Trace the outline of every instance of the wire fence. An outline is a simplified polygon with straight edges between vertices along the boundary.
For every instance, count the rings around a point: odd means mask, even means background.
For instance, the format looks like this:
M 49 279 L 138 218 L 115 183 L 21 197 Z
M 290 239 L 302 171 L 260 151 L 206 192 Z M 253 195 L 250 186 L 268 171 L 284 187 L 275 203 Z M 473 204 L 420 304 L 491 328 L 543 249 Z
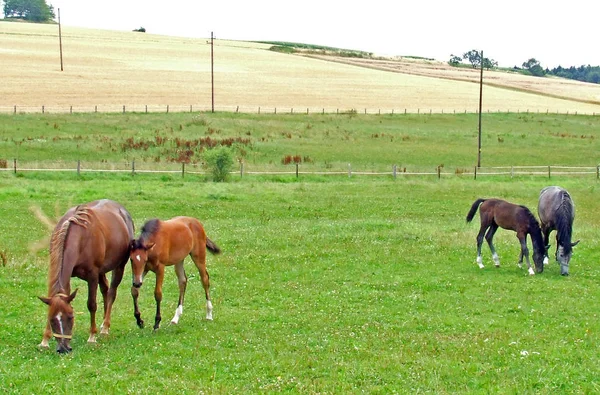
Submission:
M 269 175 L 294 176 L 298 178 L 302 176 L 345 176 L 349 177 L 362 176 L 387 176 L 395 179 L 415 176 L 439 178 L 460 177 L 470 177 L 474 179 L 491 176 L 512 178 L 522 176 L 544 177 L 550 179 L 554 177 L 593 177 L 600 180 L 600 165 L 594 166 L 534 166 L 466 167 L 426 166 L 402 167 L 395 164 L 386 168 L 354 169 L 351 163 L 333 165 L 329 164 L 325 168 L 321 168 L 317 165 L 303 165 L 296 163 L 285 165 L 254 165 L 239 161 L 237 170 L 229 172 L 234 177 Z M 9 161 L 0 159 L 0 172 L 16 174 L 30 172 L 54 172 L 75 173 L 79 175 L 87 173 L 120 173 L 134 175 L 139 174 L 164 174 L 179 175 L 183 178 L 187 175 L 209 175 L 210 171 L 206 170 L 201 163 L 157 163 L 129 161 L 113 162 L 51 161 L 19 161 L 15 159 Z
M 0 106 L 0 113 L 9 114 L 54 114 L 119 113 L 159 113 L 212 112 L 212 107 L 204 105 L 170 105 L 106 105 L 84 106 L 16 106 Z M 285 107 L 220 106 L 214 108 L 214 111 L 222 112 L 266 114 L 357 114 L 384 115 L 409 114 L 476 114 L 480 111 L 476 108 L 472 109 L 432 108 L 401 108 L 393 109 L 353 108 L 299 107 Z M 514 109 L 509 108 L 503 109 L 488 109 L 481 112 L 486 113 L 548 114 L 565 115 L 600 115 L 600 112 L 570 111 L 563 112 L 549 110 Z

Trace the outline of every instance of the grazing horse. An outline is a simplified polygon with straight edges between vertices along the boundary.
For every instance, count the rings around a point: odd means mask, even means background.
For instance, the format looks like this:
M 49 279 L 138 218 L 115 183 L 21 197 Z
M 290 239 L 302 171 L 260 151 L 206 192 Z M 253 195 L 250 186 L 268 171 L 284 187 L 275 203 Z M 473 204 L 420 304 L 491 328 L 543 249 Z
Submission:
M 572 253 L 572 248 L 579 243 L 579 239 L 574 243 L 571 242 L 572 230 L 575 214 L 575 207 L 570 195 L 567 191 L 557 186 L 550 186 L 542 189 L 540 193 L 538 209 L 544 241 L 546 248 L 544 263 L 548 263 L 549 236 L 552 230 L 556 230 L 556 240 L 557 244 L 556 255 L 556 259 L 560 264 L 561 275 L 565 276 L 569 275 L 569 264 Z
M 500 263 L 492 241 L 495 233 L 499 227 L 516 232 L 521 245 L 521 252 L 519 258 L 519 267 L 522 267 L 523 257 L 525 257 L 527 262 L 529 275 L 533 275 L 534 273 L 529 260 L 529 252 L 527 246 L 527 235 L 529 234 L 531 238 L 533 247 L 533 258 L 537 273 L 543 272 L 543 258 L 545 249 L 541 230 L 537 220 L 527 207 L 510 203 L 499 199 L 477 199 L 473 204 L 466 218 L 467 223 L 471 222 L 478 208 L 480 212 L 481 225 L 477 238 L 477 262 L 480 268 L 484 267 L 482 263 L 481 251 L 484 235 L 491 251 L 496 267 L 499 267 Z
M 104 306 L 104 319 L 101 328 L 101 334 L 109 334 L 111 309 L 117 294 L 117 288 L 122 279 L 129 255 L 129 242 L 134 235 L 134 225 L 130 214 L 123 206 L 116 202 L 104 199 L 80 205 L 69 209 L 57 224 L 52 234 L 50 245 L 50 263 L 48 279 L 48 297 L 39 297 L 48 307 L 47 324 L 40 347 L 49 348 L 49 340 L 53 335 L 57 342 L 57 352 L 66 353 L 71 351 L 70 341 L 72 337 L 74 322 L 74 313 L 71 304 L 78 290 L 71 293 L 70 278 L 75 276 L 88 282 L 88 297 L 87 306 L 90 313 L 90 328 L 89 343 L 95 343 L 97 331 L 95 320 L 97 305 L 96 300 L 98 285 L 102 293 Z M 106 274 L 113 271 L 109 288 Z
M 175 271 L 178 278 L 179 290 L 179 299 L 176 311 L 171 323 L 177 324 L 182 313 L 187 280 L 183 264 L 187 254 L 191 257 L 199 271 L 204 290 L 207 303 L 206 308 L 206 319 L 212 320 L 212 306 L 209 289 L 210 288 L 209 277 L 206 267 L 206 249 L 215 254 L 221 253 L 219 247 L 207 237 L 203 226 L 199 220 L 189 217 L 179 216 L 166 221 L 152 219 L 146 222 L 142 228 L 140 237 L 130 242 L 130 259 L 132 264 L 133 282 L 131 290 L 134 304 L 134 314 L 138 327 L 143 328 L 144 323 L 141 317 L 138 304 L 139 289 L 147 272 L 152 270 L 156 275 L 155 293 L 156 311 L 154 329 L 159 329 L 161 318 L 160 306 L 162 298 L 162 288 L 165 266 L 175 265 Z

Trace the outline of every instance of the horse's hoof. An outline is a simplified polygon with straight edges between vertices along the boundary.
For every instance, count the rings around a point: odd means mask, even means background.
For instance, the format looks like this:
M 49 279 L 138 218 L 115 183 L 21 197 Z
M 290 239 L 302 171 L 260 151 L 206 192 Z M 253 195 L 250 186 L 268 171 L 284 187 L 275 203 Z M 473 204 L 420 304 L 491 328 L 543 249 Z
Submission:
M 50 344 L 46 343 L 43 342 L 38 345 L 39 350 L 40 349 L 45 350 L 49 349 L 49 345 Z
M 179 323 L 177 321 L 173 320 L 172 319 L 170 323 L 174 325 L 177 325 Z
M 533 269 L 529 268 L 528 272 L 530 276 L 531 276 L 535 275 L 535 271 L 534 273 Z

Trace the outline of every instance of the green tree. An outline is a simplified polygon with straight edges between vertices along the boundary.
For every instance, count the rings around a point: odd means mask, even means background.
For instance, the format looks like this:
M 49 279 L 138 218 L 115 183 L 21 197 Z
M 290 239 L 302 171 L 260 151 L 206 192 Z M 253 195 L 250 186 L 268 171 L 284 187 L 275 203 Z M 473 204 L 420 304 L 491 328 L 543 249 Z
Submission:
M 487 69 L 488 70 L 496 68 L 498 66 L 498 62 L 492 59 L 486 58 L 484 58 L 483 61 L 483 67 Z
M 5 18 L 19 18 L 34 22 L 47 22 L 54 19 L 55 17 L 54 9 L 52 5 L 47 4 L 45 0 L 4 0 L 3 10 Z
M 530 58 L 530 59 L 523 63 L 522 67 L 527 70 L 534 76 L 540 76 L 540 77 L 545 75 L 545 72 L 538 61 L 534 58 Z
M 477 50 L 473 49 L 463 54 L 463 59 L 467 59 L 474 69 L 480 66 L 482 61 L 481 54 L 481 52 Z
M 462 59 L 462 58 L 453 54 L 451 54 L 451 57 L 449 61 L 448 62 L 449 65 L 457 67 L 455 66 L 457 66 L 461 63 Z

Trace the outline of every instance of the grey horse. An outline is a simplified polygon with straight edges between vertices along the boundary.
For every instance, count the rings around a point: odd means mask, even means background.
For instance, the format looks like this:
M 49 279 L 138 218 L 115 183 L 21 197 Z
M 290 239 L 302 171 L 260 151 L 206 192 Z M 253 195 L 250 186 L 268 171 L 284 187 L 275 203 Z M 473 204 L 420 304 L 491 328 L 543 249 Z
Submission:
M 570 195 L 565 189 L 557 186 L 549 186 L 542 189 L 539 196 L 538 213 L 540 219 L 542 231 L 546 248 L 546 253 L 545 264 L 548 261 L 549 237 L 552 230 L 556 230 L 556 240 L 557 244 L 556 255 L 556 259 L 560 265 L 561 275 L 565 276 L 569 275 L 569 264 L 572 254 L 572 248 L 579 243 L 579 240 L 573 243 L 571 242 L 572 234 L 572 229 L 575 216 L 575 207 Z

